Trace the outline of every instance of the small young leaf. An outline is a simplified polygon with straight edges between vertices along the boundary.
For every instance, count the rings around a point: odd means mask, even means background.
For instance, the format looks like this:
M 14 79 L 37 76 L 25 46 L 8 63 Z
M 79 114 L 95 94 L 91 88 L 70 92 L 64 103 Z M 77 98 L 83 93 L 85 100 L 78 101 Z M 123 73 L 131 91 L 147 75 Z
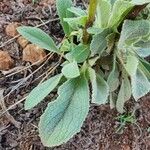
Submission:
M 23 26 L 22 27 L 18 27 L 17 30 L 22 36 L 34 44 L 35 44 L 42 48 L 53 52 L 60 53 L 59 49 L 58 49 L 54 43 L 54 42 L 51 37 L 44 32 L 40 29 L 35 27 L 31 27 Z
M 70 63 L 65 65 L 62 69 L 62 72 L 66 78 L 75 78 L 79 76 L 80 74 L 80 72 L 76 61 L 74 61 Z
M 102 104 L 106 104 L 109 94 L 109 88 L 106 82 L 100 75 L 96 74 L 94 70 L 91 68 L 89 68 L 89 74 L 92 86 L 92 103 L 98 104 L 98 105 Z
M 108 29 L 105 29 L 104 31 L 98 34 L 93 36 L 93 39 L 90 46 L 91 54 L 91 56 L 95 56 L 93 55 L 97 54 L 101 55 L 106 48 L 107 46 L 107 39 L 106 38 L 109 34 L 110 33 Z
M 59 82 L 62 77 L 62 74 L 58 74 L 60 75 L 57 75 L 53 77 L 52 77 L 41 84 L 40 84 L 32 90 L 30 94 L 28 96 L 25 102 L 25 110 L 31 109 L 32 108 L 42 101 L 49 93 L 53 91 L 56 86 L 57 86 Z
M 109 86 L 110 92 L 112 92 L 116 90 L 118 88 L 119 84 L 119 73 L 117 68 L 116 65 L 113 67 L 113 69 L 109 75 L 108 78 L 107 83 Z
M 134 5 L 127 1 L 123 0 L 116 0 L 113 6 L 113 7 L 110 18 L 108 24 L 109 27 L 112 27 L 116 29 L 120 24 L 121 22 L 134 6 Z
M 78 30 L 80 26 L 84 27 L 86 23 L 87 17 L 88 16 L 83 16 L 81 17 L 68 18 L 64 18 L 64 22 L 67 22 L 72 29 L 77 30 Z
M 140 65 L 141 67 L 140 68 L 144 73 L 147 77 L 150 82 L 150 63 L 143 59 L 140 59 Z
M 126 64 L 124 65 L 126 70 L 130 76 L 131 76 L 135 75 L 138 67 L 139 62 L 137 57 L 132 55 L 128 55 L 127 57 Z
M 90 53 L 90 49 L 89 46 L 81 44 L 76 47 L 70 52 L 72 59 L 76 60 L 78 63 L 81 63 L 85 61 L 88 57 Z
M 66 82 L 59 88 L 58 93 L 58 98 L 53 102 L 49 103 L 49 104 L 44 113 L 41 117 L 40 119 L 39 126 L 39 131 L 42 142 L 45 146 L 51 147 L 60 145 L 66 142 L 71 138 L 77 133 L 79 132 L 84 121 L 88 113 L 89 109 L 89 92 L 88 83 L 84 76 L 81 76 L 75 79 L 72 79 Z
M 66 52 L 71 50 L 71 46 L 68 40 L 69 39 L 64 39 L 62 44 L 60 48 L 61 53 L 62 52 Z
M 117 102 L 116 103 L 116 107 L 118 111 L 118 112 L 123 113 L 124 111 L 123 106 L 124 108 L 124 103 L 128 100 L 130 99 L 132 92 L 131 94 L 132 89 L 131 91 L 131 85 L 129 80 L 126 76 L 123 80 L 122 78 L 122 82 L 118 96 Z
M 131 77 L 132 93 L 134 98 L 136 99 L 134 100 L 137 100 L 147 94 L 150 90 L 150 83 L 145 75 L 141 69 L 137 69 L 136 73 L 135 75 Z
M 96 27 L 91 27 L 87 29 L 87 32 L 90 34 L 94 34 L 92 35 L 96 34 L 94 35 L 99 34 L 103 31 L 104 31 L 104 29 Z
M 73 14 L 67 10 L 69 9 L 67 8 L 71 8 L 73 6 L 72 1 L 73 0 L 56 0 L 56 4 L 57 10 L 60 20 L 61 24 L 66 35 L 69 36 L 69 34 L 70 34 L 72 30 L 66 22 L 65 23 L 63 19 L 66 18 L 74 17 L 73 16 Z
M 98 27 L 102 28 L 106 28 L 108 24 L 108 22 L 111 12 L 111 3 L 107 0 L 100 0 L 97 6 L 97 12 L 96 21 L 95 22 Z
M 87 15 L 86 11 L 85 11 L 78 7 L 70 7 L 72 8 L 68 8 L 68 11 L 72 12 L 74 14 L 78 17 L 85 16 Z

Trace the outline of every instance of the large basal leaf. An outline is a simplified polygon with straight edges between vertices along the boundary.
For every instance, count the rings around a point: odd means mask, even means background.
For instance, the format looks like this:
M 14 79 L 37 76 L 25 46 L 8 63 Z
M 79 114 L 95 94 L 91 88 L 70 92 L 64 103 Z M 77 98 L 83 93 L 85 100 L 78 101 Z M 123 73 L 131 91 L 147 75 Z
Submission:
M 72 1 L 73 0 L 56 0 L 56 4 L 57 10 L 60 20 L 61 24 L 66 35 L 69 36 L 69 34 L 70 34 L 72 30 L 66 22 L 65 23 L 63 19 L 66 18 L 74 17 L 73 16 L 72 12 L 68 11 L 68 8 L 71 8 L 73 6 Z
M 111 12 L 111 3 L 107 0 L 100 0 L 97 6 L 96 21 L 95 21 L 97 26 L 101 28 L 106 28 L 108 24 L 108 22 Z
M 80 74 L 80 72 L 76 61 L 74 61 L 70 63 L 65 65 L 62 69 L 62 72 L 66 78 L 75 78 L 79 76 Z
M 106 48 L 107 46 L 107 41 L 106 37 L 109 35 L 110 31 L 107 29 L 98 34 L 94 35 L 90 46 L 91 54 L 91 56 L 95 56 L 93 55 L 97 54 L 101 55 Z
M 57 75 L 53 77 L 52 77 L 44 82 L 40 84 L 32 90 L 28 97 L 27 98 L 25 102 L 25 110 L 33 108 L 35 106 L 43 100 L 49 93 L 53 91 L 56 86 L 57 86 L 59 82 L 62 77 L 62 74 L 58 74 L 60 75 Z
M 142 5 L 148 3 L 150 3 L 150 0 L 132 0 L 131 3 L 137 5 Z
M 96 74 L 96 72 L 91 68 L 89 68 L 89 74 L 92 86 L 92 103 L 99 104 L 97 105 L 104 104 L 108 101 L 107 100 L 109 95 L 109 88 L 107 83 L 100 75 Z
M 49 103 L 49 104 L 44 113 L 41 117 L 40 119 L 39 126 L 39 131 L 42 142 L 45 146 L 51 147 L 60 145 L 66 142 L 71 138 L 77 133 L 79 132 L 84 121 L 88 113 L 89 109 L 89 94 L 88 83 L 85 77 L 83 76 L 82 76 L 75 79 L 72 79 L 66 82 L 59 88 L 58 93 L 58 98 L 53 102 Z
M 150 83 L 146 76 L 141 69 L 137 69 L 137 71 L 135 75 L 131 77 L 132 92 L 133 96 L 135 99 L 136 100 L 137 100 L 147 94 L 150 90 Z
M 116 0 L 113 6 L 113 7 L 109 21 L 108 25 L 109 27 L 113 27 L 115 29 L 119 26 L 121 22 L 130 11 L 134 6 L 134 5 L 127 1 L 123 0 Z
M 125 102 L 131 98 L 132 92 L 131 93 L 132 89 L 131 91 L 131 85 L 129 80 L 126 76 L 123 80 L 122 78 L 122 82 L 119 93 L 118 92 L 118 97 L 116 103 L 116 110 L 117 108 L 118 112 L 123 113 L 124 111 L 123 107 L 124 107 Z
M 51 37 L 44 32 L 40 29 L 35 27 L 31 27 L 23 26 L 22 27 L 18 27 L 17 30 L 22 36 L 32 43 L 37 45 L 42 48 L 48 50 L 52 52 L 60 53 L 59 49 L 57 47 Z
M 131 44 L 136 42 L 138 40 L 143 37 L 146 37 L 150 32 L 150 21 L 144 20 L 134 20 L 136 21 L 129 20 L 125 20 L 123 26 L 120 39 L 119 40 L 118 47 L 121 49 L 126 45 L 130 46 Z
M 77 61 L 79 63 L 81 63 L 85 61 L 88 57 L 90 53 L 90 50 L 89 46 L 81 44 L 77 46 L 70 52 L 70 54 L 72 58 L 73 59 Z

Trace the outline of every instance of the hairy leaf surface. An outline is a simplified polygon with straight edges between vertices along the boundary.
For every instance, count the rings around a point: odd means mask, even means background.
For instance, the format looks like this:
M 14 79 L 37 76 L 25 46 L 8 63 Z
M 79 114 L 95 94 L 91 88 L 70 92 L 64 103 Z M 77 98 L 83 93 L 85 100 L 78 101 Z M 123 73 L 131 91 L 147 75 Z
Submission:
M 79 45 L 72 50 L 70 54 L 72 58 L 73 59 L 77 61 L 79 63 L 84 62 L 88 57 L 90 53 L 90 49 L 89 46 L 81 44 Z
M 124 108 L 124 103 L 128 100 L 129 100 L 132 94 L 131 85 L 129 80 L 126 76 L 123 80 L 122 78 L 122 82 L 118 96 L 116 104 L 116 109 L 117 107 L 118 112 L 123 113 L 124 111 L 123 106 Z
M 150 3 L 150 0 L 133 0 L 130 2 L 136 5 L 142 5 L 148 3 Z
M 70 63 L 65 65 L 62 69 L 62 72 L 66 78 L 75 78 L 79 76 L 80 74 L 80 72 L 76 61 L 74 61 Z
M 97 7 L 97 11 L 96 22 L 97 26 L 101 28 L 106 28 L 108 24 L 108 22 L 111 12 L 111 3 L 107 0 L 100 0 Z
M 113 6 L 113 7 L 109 21 L 108 26 L 111 27 L 115 28 L 116 29 L 119 25 L 121 22 L 130 11 L 133 7 L 134 5 L 127 1 L 123 0 L 116 0 Z
M 106 81 L 98 74 L 96 74 L 95 70 L 94 70 L 91 68 L 89 68 L 89 73 L 92 86 L 92 103 L 99 104 L 97 105 L 104 104 L 108 101 L 107 100 L 109 95 L 109 87 Z
M 137 70 L 135 75 L 131 77 L 132 91 L 133 96 L 135 99 L 136 100 L 137 100 L 147 94 L 150 90 L 150 83 L 146 76 L 141 69 L 139 69 Z
M 41 29 L 34 27 L 20 26 L 22 27 L 18 27 L 17 30 L 22 36 L 32 43 L 37 45 L 42 48 L 53 52 L 60 53 L 59 49 L 57 47 L 51 37 L 41 30 Z
M 82 16 L 80 17 L 68 18 L 64 18 L 64 21 L 68 23 L 71 28 L 75 30 L 78 30 L 80 26 L 84 27 L 86 23 L 87 17 L 86 16 Z
M 134 43 L 138 40 L 143 37 L 146 37 L 150 32 L 150 21 L 144 20 L 138 20 L 134 21 L 130 20 L 125 20 L 124 24 L 123 25 L 122 32 L 121 30 L 121 35 L 118 46 L 120 49 L 124 47 L 125 45 L 129 45 L 129 46 L 133 43 Z
M 73 6 L 72 1 L 73 0 L 56 0 L 56 4 L 57 10 L 60 20 L 60 22 L 66 35 L 69 36 L 69 34 L 70 34 L 72 30 L 66 22 L 65 23 L 63 19 L 66 18 L 74 17 L 73 16 L 73 15 L 69 10 L 68 12 L 68 8 L 71 8 Z
M 33 108 L 35 106 L 43 100 L 49 93 L 53 91 L 56 86 L 57 86 L 59 82 L 62 77 L 62 74 L 58 74 L 60 75 L 57 75 L 53 77 L 52 77 L 44 82 L 40 84 L 31 91 L 25 102 L 25 108 L 26 110 L 29 109 Z
M 127 58 L 125 65 L 125 68 L 129 75 L 131 76 L 135 75 L 138 67 L 139 62 L 137 57 L 132 55 L 128 55 Z
M 41 116 L 39 126 L 39 131 L 42 142 L 45 146 L 50 146 L 48 147 L 56 146 L 60 145 L 66 142 L 75 134 L 79 132 L 82 125 L 88 113 L 89 109 L 89 94 L 88 83 L 84 76 L 82 76 L 75 79 L 72 79 L 66 82 L 59 88 L 58 93 L 58 98 L 53 102 L 49 103 L 49 104 L 43 115 Z
M 72 12 L 74 14 L 78 17 L 85 16 L 87 15 L 86 11 L 85 11 L 82 9 L 78 7 L 70 7 L 72 8 L 68 8 L 68 11 Z
M 98 34 L 93 36 L 93 37 L 90 47 L 91 52 L 91 56 L 95 56 L 93 55 L 97 54 L 101 55 L 106 48 L 107 46 L 107 39 L 106 38 L 109 34 L 110 33 L 108 29 L 105 30 Z

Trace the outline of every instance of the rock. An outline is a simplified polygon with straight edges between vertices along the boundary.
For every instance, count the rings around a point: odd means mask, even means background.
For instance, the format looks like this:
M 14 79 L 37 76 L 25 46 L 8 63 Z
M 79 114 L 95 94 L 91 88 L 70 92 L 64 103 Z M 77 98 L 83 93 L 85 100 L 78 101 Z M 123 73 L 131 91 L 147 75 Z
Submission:
M 44 59 L 44 58 L 46 55 L 45 51 L 37 46 L 33 44 L 30 44 L 26 46 L 23 50 L 23 61 L 27 61 L 33 63 L 38 62 L 38 60 L 40 64 Z
M 7 70 L 11 68 L 12 67 L 14 62 L 8 53 L 8 52 L 0 50 L 0 70 Z
M 28 45 L 26 44 L 29 44 L 29 41 L 27 40 L 22 36 L 20 36 L 17 40 L 18 44 L 23 48 L 24 48 Z
M 17 27 L 21 26 L 20 25 L 20 24 L 16 22 L 12 22 L 14 23 L 10 23 L 9 26 L 8 24 L 5 30 L 6 34 L 11 37 L 15 37 L 17 34 L 18 36 Z

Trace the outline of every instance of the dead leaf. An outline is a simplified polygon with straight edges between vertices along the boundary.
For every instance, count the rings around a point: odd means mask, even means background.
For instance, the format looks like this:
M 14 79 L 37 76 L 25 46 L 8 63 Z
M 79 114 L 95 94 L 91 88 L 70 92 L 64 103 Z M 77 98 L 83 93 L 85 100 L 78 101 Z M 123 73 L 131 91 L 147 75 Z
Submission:
M 44 59 L 46 55 L 45 51 L 37 46 L 33 44 L 30 44 L 26 46 L 23 50 L 23 61 L 27 61 L 33 63 L 40 61 L 38 62 L 41 63 Z
M 27 40 L 22 36 L 20 36 L 17 40 L 18 44 L 23 48 L 24 48 L 28 45 L 26 44 L 29 44 L 29 41 Z
M 39 3 L 39 5 L 44 6 L 53 5 L 55 2 L 55 0 L 41 0 Z
M 10 69 L 13 65 L 14 61 L 13 60 L 8 53 L 8 52 L 0 50 L 0 70 L 6 70 Z
M 15 37 L 17 34 L 18 36 L 17 27 L 21 26 L 20 25 L 20 24 L 16 22 L 12 22 L 14 23 L 10 23 L 9 26 L 8 24 L 5 30 L 6 34 L 11 37 Z

